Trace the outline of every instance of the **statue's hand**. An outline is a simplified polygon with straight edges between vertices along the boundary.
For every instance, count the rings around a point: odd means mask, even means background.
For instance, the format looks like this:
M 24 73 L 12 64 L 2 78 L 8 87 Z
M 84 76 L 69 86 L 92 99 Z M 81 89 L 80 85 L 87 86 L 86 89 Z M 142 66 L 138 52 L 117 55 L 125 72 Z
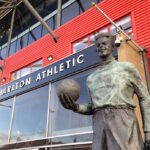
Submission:
M 144 150 L 150 150 L 150 132 L 146 132 L 145 135 L 145 146 Z
M 69 109 L 75 111 L 77 111 L 79 106 L 79 104 L 76 104 L 74 100 L 72 99 L 74 98 L 69 97 L 69 96 L 64 94 L 60 94 L 59 97 L 59 99 L 64 108 Z

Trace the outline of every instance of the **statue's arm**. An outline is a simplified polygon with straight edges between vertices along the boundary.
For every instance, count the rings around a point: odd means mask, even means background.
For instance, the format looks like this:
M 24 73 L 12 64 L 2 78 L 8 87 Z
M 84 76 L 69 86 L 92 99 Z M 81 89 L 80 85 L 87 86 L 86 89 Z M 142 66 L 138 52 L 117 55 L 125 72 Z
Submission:
M 59 99 L 64 108 L 69 109 L 75 112 L 87 115 L 89 115 L 93 114 L 92 108 L 92 104 L 90 103 L 87 105 L 82 105 L 77 103 L 70 97 L 66 95 L 64 95 L 63 93 L 59 95 Z
M 76 112 L 87 115 L 92 115 L 94 113 L 92 107 L 92 103 L 90 103 L 87 105 L 76 104 L 78 105 L 76 110 L 74 111 Z
M 133 85 L 134 89 L 135 92 L 138 97 L 141 109 L 142 117 L 144 125 L 145 138 L 148 137 L 150 138 L 150 96 L 146 87 L 140 76 L 139 72 L 137 70 L 134 66 L 135 65 L 131 65 L 130 76 L 131 78 L 130 79 Z

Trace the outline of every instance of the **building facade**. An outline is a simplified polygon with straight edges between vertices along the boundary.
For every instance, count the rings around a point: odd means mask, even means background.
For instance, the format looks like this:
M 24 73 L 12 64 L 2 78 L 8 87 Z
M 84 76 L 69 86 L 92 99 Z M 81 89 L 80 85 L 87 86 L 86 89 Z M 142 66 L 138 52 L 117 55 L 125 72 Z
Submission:
M 90 100 L 86 86 L 86 77 L 98 66 L 99 62 L 95 53 L 93 55 L 94 48 L 94 36 L 99 32 L 110 32 L 115 35 L 116 31 L 114 26 L 96 10 L 96 8 L 91 6 L 91 0 L 62 0 L 61 21 L 59 28 L 57 25 L 57 7 L 56 3 L 48 4 L 45 7 L 45 11 L 43 11 L 44 5 L 39 4 L 36 8 L 47 23 L 54 31 L 58 38 L 57 44 L 48 33 L 46 29 L 38 22 L 24 13 L 24 16 L 19 17 L 16 20 L 8 55 L 7 54 L 7 34 L 3 33 L 0 48 L 1 64 L 2 68 L 0 74 L 1 78 L 0 97 L 1 102 L 0 105 L 0 115 L 3 122 L 0 126 L 0 141 L 1 149 L 19 149 L 23 148 L 30 149 L 38 149 L 42 150 L 47 149 L 84 149 L 91 150 L 92 136 L 91 117 L 80 115 L 64 109 L 60 104 L 57 97 L 57 86 L 61 79 L 69 77 L 77 80 L 83 88 L 82 94 L 79 100 L 80 103 L 86 103 Z M 93 0 L 117 25 L 122 27 L 124 31 L 130 35 L 140 46 L 144 46 L 147 50 L 147 57 L 149 70 L 150 72 L 150 41 L 149 37 L 150 31 L 149 21 L 150 15 L 150 0 L 126 0 L 122 1 L 116 0 Z M 22 3 L 18 7 L 20 13 L 23 8 Z M 21 28 L 17 23 L 21 20 Z

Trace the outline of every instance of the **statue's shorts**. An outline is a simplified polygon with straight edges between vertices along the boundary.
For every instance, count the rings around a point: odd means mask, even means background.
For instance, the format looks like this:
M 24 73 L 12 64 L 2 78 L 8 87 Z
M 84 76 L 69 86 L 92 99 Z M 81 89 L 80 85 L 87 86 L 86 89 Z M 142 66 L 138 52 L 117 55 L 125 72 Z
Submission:
M 92 150 L 143 150 L 143 142 L 139 128 L 136 116 L 134 110 L 135 109 L 123 108 L 109 108 L 105 107 L 107 108 L 101 108 L 96 111 L 95 112 L 93 116 L 93 129 L 94 133 L 93 138 L 93 143 Z

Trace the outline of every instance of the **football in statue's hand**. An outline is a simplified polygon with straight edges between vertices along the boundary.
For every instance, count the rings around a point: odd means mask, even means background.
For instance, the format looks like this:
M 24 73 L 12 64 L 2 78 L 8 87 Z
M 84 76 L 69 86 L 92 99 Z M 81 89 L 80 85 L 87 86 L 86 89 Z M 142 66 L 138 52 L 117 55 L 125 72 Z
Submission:
M 64 95 L 64 97 L 68 97 L 75 101 L 79 98 L 80 94 L 80 87 L 78 83 L 79 82 L 74 81 L 76 80 L 70 79 L 66 79 L 62 80 L 58 86 L 58 95 L 60 98 L 60 95 Z

